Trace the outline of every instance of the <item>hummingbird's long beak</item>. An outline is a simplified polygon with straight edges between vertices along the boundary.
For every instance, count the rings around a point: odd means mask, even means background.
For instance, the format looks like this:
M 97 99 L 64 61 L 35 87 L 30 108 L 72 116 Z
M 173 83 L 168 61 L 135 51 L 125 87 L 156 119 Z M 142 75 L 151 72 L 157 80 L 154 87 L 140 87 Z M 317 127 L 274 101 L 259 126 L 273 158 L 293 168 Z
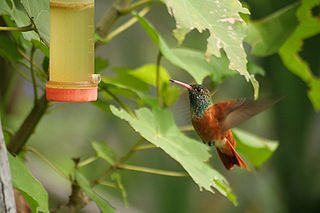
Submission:
M 189 90 L 193 88 L 188 84 L 175 80 L 169 80 L 170 82 L 175 83 L 184 87 L 188 89 Z

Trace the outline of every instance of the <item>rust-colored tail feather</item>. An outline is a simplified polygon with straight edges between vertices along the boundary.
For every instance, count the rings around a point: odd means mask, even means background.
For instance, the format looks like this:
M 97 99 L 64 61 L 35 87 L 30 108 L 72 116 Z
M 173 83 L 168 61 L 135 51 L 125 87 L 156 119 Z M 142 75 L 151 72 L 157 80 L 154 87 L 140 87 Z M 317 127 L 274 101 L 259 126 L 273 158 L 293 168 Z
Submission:
M 232 151 L 233 156 L 222 153 L 218 148 L 216 148 L 219 156 L 223 163 L 226 169 L 228 170 L 232 169 L 234 165 L 236 165 L 241 168 L 242 168 L 242 164 L 247 170 L 251 171 L 250 169 L 238 154 L 234 148 L 230 143 L 229 145 Z M 229 141 L 228 142 L 229 144 Z

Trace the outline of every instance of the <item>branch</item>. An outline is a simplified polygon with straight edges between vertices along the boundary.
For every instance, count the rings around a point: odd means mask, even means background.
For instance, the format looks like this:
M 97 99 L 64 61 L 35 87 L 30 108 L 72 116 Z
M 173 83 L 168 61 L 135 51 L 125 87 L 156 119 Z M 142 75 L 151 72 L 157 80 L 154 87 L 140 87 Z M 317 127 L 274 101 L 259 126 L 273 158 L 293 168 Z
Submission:
M 104 181 L 99 181 L 98 184 L 110 187 L 115 188 L 120 188 L 115 184 L 110 182 Z
M 155 0 L 142 0 L 137 2 L 136 2 L 132 4 L 126 8 L 122 9 L 119 11 L 121 15 L 125 15 L 129 13 L 138 7 L 142 6 L 142 5 L 150 3 L 154 1 Z
M 152 144 L 147 144 L 149 145 L 142 145 L 135 148 L 134 151 L 144 150 L 149 149 L 160 148 Z
M 48 103 L 47 99 L 46 98 L 46 94 L 44 93 L 42 97 L 34 107 L 22 124 L 19 129 L 16 133 L 11 139 L 8 145 L 8 149 L 11 153 L 16 154 L 18 154 L 29 138 L 34 131 L 34 130 L 41 118 L 44 114 L 46 110 Z
M 17 73 L 23 78 L 28 81 L 32 82 L 32 81 L 27 75 L 22 72 L 17 68 L 12 64 L 14 63 L 9 63 L 9 64 L 13 70 L 14 71 Z M 46 89 L 41 85 L 38 84 L 36 85 L 44 91 Z
M 48 76 L 46 72 L 45 74 L 45 71 L 37 64 L 33 62 L 32 61 L 33 66 L 38 69 L 38 70 L 48 81 Z M 31 63 L 31 58 L 27 57 L 29 56 L 27 55 L 19 48 L 17 48 L 18 52 L 29 62 Z
M 159 108 L 161 108 L 161 95 L 160 80 L 160 64 L 162 56 L 161 52 L 159 51 L 157 58 L 156 69 L 156 81 L 157 95 Z
M 38 98 L 37 91 L 37 87 L 35 75 L 34 70 L 33 60 L 35 51 L 36 50 L 33 44 L 32 46 L 30 60 L 30 68 L 32 80 L 34 93 L 34 105 L 37 105 Z
M 98 24 L 96 30 L 99 36 L 103 38 L 106 37 L 109 32 L 115 24 L 118 19 L 121 15 L 119 12 L 121 9 L 127 7 L 127 5 L 132 1 L 130 0 L 115 0 L 115 1 L 112 5 L 105 13 L 103 17 Z
M 188 176 L 188 174 L 181 172 L 170 171 L 157 169 L 150 168 L 138 166 L 129 165 L 125 164 L 120 164 L 122 165 L 118 165 L 117 168 L 125 170 L 128 170 L 142 172 L 153 174 L 163 175 L 168 176 L 180 177 L 184 177 Z
M 130 27 L 138 21 L 139 20 L 135 17 L 132 18 L 128 20 L 128 21 L 121 25 L 117 28 L 108 34 L 105 38 L 100 38 L 103 40 L 100 40 L 97 44 L 96 42 L 96 47 L 103 44 L 107 43 L 116 36 Z M 146 15 L 150 10 L 150 7 L 145 7 L 137 14 L 142 17 Z
M 91 200 L 81 188 L 76 184 L 72 184 L 72 191 L 70 197 L 69 195 L 69 200 L 67 204 L 62 205 L 50 212 L 54 213 L 74 213 L 86 206 L 90 201 Z
M 45 162 L 54 170 L 59 174 L 70 182 L 71 182 L 73 181 L 60 170 L 56 167 L 45 157 L 39 152 L 35 149 L 30 147 L 24 147 L 23 150 L 32 152 L 33 153 L 36 155 Z
M 93 186 L 98 183 L 105 177 L 112 173 L 116 168 L 117 170 L 117 166 L 122 163 L 129 159 L 134 152 L 135 152 L 137 147 L 138 147 L 143 143 L 145 139 L 143 138 L 141 138 L 129 151 L 128 153 L 121 158 L 111 166 L 103 173 L 92 181 L 91 184 Z
M 93 162 L 99 158 L 96 156 L 92 156 L 94 157 L 91 157 L 83 161 L 79 162 L 76 166 L 76 168 L 79 168 L 87 165 Z
M 131 109 L 126 106 L 121 100 L 108 89 L 104 82 L 100 82 L 99 86 L 101 86 L 101 88 L 111 96 L 121 107 L 133 117 L 136 118 L 136 116 Z
M 30 24 L 30 25 L 22 27 L 8 27 L 0 26 L 0 31 L 17 31 L 24 32 L 31 31 L 35 30 L 34 24 Z

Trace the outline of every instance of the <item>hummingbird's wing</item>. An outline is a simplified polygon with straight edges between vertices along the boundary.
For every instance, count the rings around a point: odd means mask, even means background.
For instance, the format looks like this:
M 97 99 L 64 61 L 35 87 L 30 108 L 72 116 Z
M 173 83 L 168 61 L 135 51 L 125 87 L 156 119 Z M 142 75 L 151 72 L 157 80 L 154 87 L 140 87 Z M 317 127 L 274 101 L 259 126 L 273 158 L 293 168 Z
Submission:
M 243 99 L 235 100 L 231 100 L 223 102 L 220 102 L 214 105 L 219 115 L 218 119 L 220 124 L 221 130 L 223 132 L 236 126 L 252 117 L 257 114 L 263 111 L 274 104 L 278 102 L 281 98 L 277 98 L 279 99 L 264 99 L 255 101 Z

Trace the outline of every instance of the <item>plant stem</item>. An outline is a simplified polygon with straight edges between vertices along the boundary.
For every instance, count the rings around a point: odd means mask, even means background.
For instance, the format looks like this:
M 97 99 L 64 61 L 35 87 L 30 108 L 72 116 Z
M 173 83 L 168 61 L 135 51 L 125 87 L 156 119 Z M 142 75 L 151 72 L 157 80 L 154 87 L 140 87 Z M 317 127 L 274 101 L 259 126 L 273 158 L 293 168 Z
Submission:
M 150 3 L 154 1 L 155 0 L 140 0 L 142 1 L 135 2 L 126 8 L 122 9 L 119 11 L 121 15 L 125 15 L 129 13 L 138 7 L 142 6 L 142 5 Z
M 124 162 L 129 158 L 131 157 L 131 156 L 135 151 L 137 147 L 141 145 L 144 141 L 146 139 L 142 138 L 129 150 L 130 151 L 126 154 L 111 166 L 103 173 L 92 181 L 91 184 L 92 186 L 97 184 L 98 183 L 105 177 L 112 173 L 116 168 L 117 170 L 118 165 Z
M 11 68 L 23 78 L 28 81 L 32 82 L 32 80 L 22 72 L 18 69 L 11 63 L 10 64 Z M 46 89 L 41 85 L 38 84 L 36 85 L 44 91 Z
M 72 102 L 67 102 L 69 103 L 64 103 L 58 106 L 47 111 L 46 114 L 49 114 L 57 111 L 67 107 L 72 104 L 70 103 Z
M 156 169 L 144 167 L 131 165 L 123 164 L 121 164 L 117 166 L 117 168 L 125 170 L 128 170 L 142 172 L 153 174 L 155 174 L 167 176 L 181 177 L 185 177 L 189 175 L 188 174 L 180 172 L 171 171 Z
M 30 60 L 30 68 L 32 80 L 34 93 L 34 105 L 37 105 L 38 98 L 37 91 L 37 85 L 34 71 L 34 67 L 33 63 L 34 55 L 36 49 L 35 48 L 33 44 L 32 46 Z
M 135 151 L 144 150 L 149 149 L 160 148 L 152 144 L 147 144 L 149 145 L 142 145 L 135 148 Z
M 113 94 L 103 82 L 100 83 L 101 88 L 111 96 L 121 107 L 133 117 L 136 118 L 136 116 L 131 109 L 126 106 L 118 97 Z
M 106 11 L 103 17 L 100 21 L 97 26 L 96 31 L 100 37 L 105 38 L 109 32 L 115 24 L 118 19 L 121 15 L 119 12 L 121 9 L 127 7 L 127 5 L 132 1 L 130 0 L 115 0 L 111 7 Z
M 36 155 L 45 162 L 53 169 L 59 174 L 66 179 L 71 182 L 73 181 L 68 177 L 61 171 L 51 163 L 48 159 L 35 149 L 30 147 L 24 147 L 23 150 L 32 152 L 33 153 Z
M 159 108 L 161 108 L 161 94 L 160 79 L 160 64 L 162 56 L 161 52 L 159 51 L 157 58 L 156 71 L 156 80 L 157 96 L 158 100 Z
M 37 103 L 33 108 L 18 130 L 15 134 L 11 139 L 8 145 L 8 150 L 13 154 L 18 154 L 29 138 L 34 131 L 35 128 L 47 109 L 48 102 L 46 98 L 46 94 L 44 93 L 40 100 Z
M 111 187 L 114 188 L 120 188 L 118 186 L 110 182 L 105 181 L 101 181 L 101 179 L 98 183 L 98 184 Z
M 48 80 L 48 76 L 46 72 L 45 74 L 45 72 L 40 66 L 33 62 L 32 61 L 33 66 L 41 73 L 44 78 Z M 29 56 L 27 55 L 19 48 L 17 48 L 18 52 L 29 62 L 31 63 L 31 58 L 27 57 Z
M 76 166 L 76 168 L 79 168 L 87 165 L 93 162 L 99 158 L 96 156 L 92 156 L 94 157 L 91 157 L 83 161 L 79 162 Z
M 35 30 L 35 29 L 33 24 L 30 24 L 30 25 L 22 27 L 10 27 L 0 26 L 0 31 L 17 31 L 24 32 L 31 31 Z
M 110 41 L 113 38 L 130 27 L 138 21 L 139 20 L 135 17 L 133 17 L 123 24 L 108 34 L 108 35 L 102 42 L 106 43 Z M 150 10 L 150 7 L 145 7 L 137 14 L 142 17 L 146 15 Z M 99 44 L 102 44 L 101 41 Z M 98 45 L 98 43 L 96 44 Z

